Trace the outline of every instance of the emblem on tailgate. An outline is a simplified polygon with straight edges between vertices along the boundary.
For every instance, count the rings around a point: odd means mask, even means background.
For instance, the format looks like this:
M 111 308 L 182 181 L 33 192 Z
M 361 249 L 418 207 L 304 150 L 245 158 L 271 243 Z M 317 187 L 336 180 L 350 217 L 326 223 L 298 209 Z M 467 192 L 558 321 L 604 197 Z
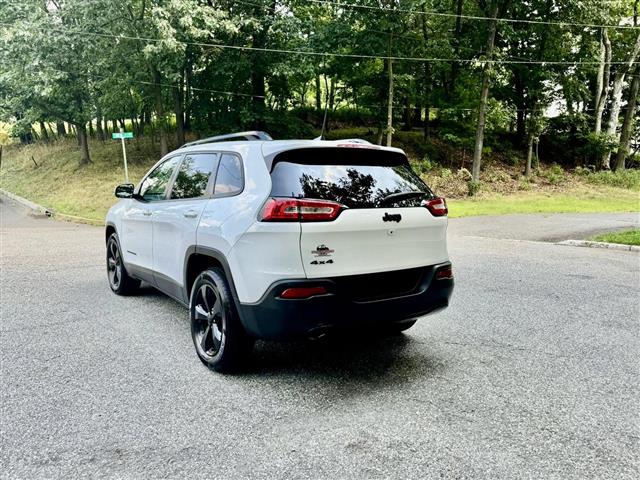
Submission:
M 326 257 L 331 256 L 331 254 L 335 251 L 326 246 L 327 245 L 322 244 L 322 245 L 317 246 L 317 248 L 311 252 L 314 256 L 319 257 Z
M 386 214 L 382 218 L 384 222 L 395 222 L 399 223 L 403 217 L 399 214 L 394 214 L 384 213 Z

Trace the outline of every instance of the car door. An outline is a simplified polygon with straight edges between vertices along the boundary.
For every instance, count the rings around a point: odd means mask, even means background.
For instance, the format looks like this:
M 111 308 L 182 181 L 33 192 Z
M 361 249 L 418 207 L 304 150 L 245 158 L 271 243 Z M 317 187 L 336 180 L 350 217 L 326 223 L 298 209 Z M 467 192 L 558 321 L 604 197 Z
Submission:
M 182 297 L 183 289 L 184 260 L 188 249 L 196 244 L 196 232 L 202 212 L 212 193 L 215 173 L 217 169 L 219 154 L 210 152 L 186 153 L 173 180 L 167 200 L 162 203 L 162 208 L 153 212 L 153 264 L 154 276 L 157 286 L 167 293 L 180 300 L 187 300 Z
M 166 159 L 151 170 L 142 181 L 134 198 L 130 199 L 122 217 L 120 239 L 124 260 L 133 275 L 153 283 L 152 271 L 153 267 L 152 252 L 152 240 L 153 232 L 152 217 L 159 204 L 166 200 L 169 184 L 183 155 L 178 155 Z

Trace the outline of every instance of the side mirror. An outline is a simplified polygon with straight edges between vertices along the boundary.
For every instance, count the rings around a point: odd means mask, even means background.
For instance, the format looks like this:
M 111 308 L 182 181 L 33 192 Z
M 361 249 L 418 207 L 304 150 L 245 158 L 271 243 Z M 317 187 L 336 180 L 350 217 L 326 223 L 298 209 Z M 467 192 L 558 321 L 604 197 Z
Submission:
M 132 198 L 134 194 L 134 188 L 135 188 L 133 184 L 121 184 L 116 187 L 114 193 L 116 197 L 121 198 Z

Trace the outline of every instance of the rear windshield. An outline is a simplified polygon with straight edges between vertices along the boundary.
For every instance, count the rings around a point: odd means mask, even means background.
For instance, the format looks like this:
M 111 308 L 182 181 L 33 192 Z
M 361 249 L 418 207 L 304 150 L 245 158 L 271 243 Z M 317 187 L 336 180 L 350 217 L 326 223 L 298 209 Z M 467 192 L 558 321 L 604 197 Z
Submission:
M 397 161 L 387 162 L 377 160 L 366 166 L 360 157 L 356 164 L 348 164 L 348 157 L 339 160 L 346 160 L 344 164 L 331 164 L 332 155 L 325 155 L 325 164 L 307 164 L 302 157 L 299 162 L 289 162 L 291 155 L 287 155 L 287 160 L 275 163 L 271 174 L 272 180 L 272 196 L 329 200 L 338 202 L 350 208 L 383 208 L 419 206 L 426 199 L 434 198 L 433 194 L 426 184 L 413 172 L 406 160 L 402 163 Z

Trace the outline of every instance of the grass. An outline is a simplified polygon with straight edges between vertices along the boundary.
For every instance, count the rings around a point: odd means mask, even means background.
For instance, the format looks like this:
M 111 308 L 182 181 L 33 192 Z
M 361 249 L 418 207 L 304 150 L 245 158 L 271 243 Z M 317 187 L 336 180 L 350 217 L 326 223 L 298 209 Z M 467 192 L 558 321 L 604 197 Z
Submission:
M 542 170 L 534 181 L 523 181 L 516 169 L 509 170 L 495 162 L 483 172 L 482 185 L 477 196 L 468 197 L 467 177 L 449 169 L 432 170 L 424 177 L 437 193 L 448 197 L 450 217 L 460 217 L 474 215 L 496 215 L 522 213 L 597 212 L 640 211 L 639 171 L 630 171 L 619 174 L 603 173 L 599 174 L 587 173 L 572 174 L 553 167 Z M 91 141 L 90 146 L 93 162 L 86 166 L 79 166 L 79 149 L 74 139 L 68 139 L 49 144 L 17 145 L 5 146 L 0 171 L 0 188 L 4 189 L 52 209 L 59 213 L 83 217 L 96 221 L 103 221 L 107 211 L 117 200 L 112 193 L 115 185 L 124 182 L 121 147 L 117 141 Z M 147 136 L 128 141 L 129 174 L 131 182 L 136 183 L 159 158 L 158 145 Z M 553 182 L 545 177 L 554 174 Z
M 5 147 L 0 174 L 0 188 L 4 189 L 61 213 L 84 217 L 92 220 L 103 221 L 107 211 L 117 200 L 112 193 L 116 184 L 124 183 L 124 172 L 120 142 L 91 142 L 90 146 L 93 162 L 86 166 L 79 166 L 79 152 L 75 140 L 64 140 L 51 144 L 35 144 L 23 147 L 13 146 Z M 140 141 L 137 145 L 135 140 L 128 144 L 128 165 L 130 180 L 135 184 L 159 158 L 148 141 Z
M 450 217 L 458 217 L 484 215 L 523 214 L 532 213 L 555 213 L 640 211 L 640 197 L 637 192 L 617 188 L 605 187 L 598 188 L 579 186 L 574 186 L 561 193 L 543 194 L 536 192 L 520 192 L 508 195 L 497 195 L 474 198 L 448 200 Z
M 619 244 L 640 246 L 640 229 L 633 229 L 629 230 L 618 232 L 602 234 L 591 238 L 591 240 L 601 242 L 614 243 Z

